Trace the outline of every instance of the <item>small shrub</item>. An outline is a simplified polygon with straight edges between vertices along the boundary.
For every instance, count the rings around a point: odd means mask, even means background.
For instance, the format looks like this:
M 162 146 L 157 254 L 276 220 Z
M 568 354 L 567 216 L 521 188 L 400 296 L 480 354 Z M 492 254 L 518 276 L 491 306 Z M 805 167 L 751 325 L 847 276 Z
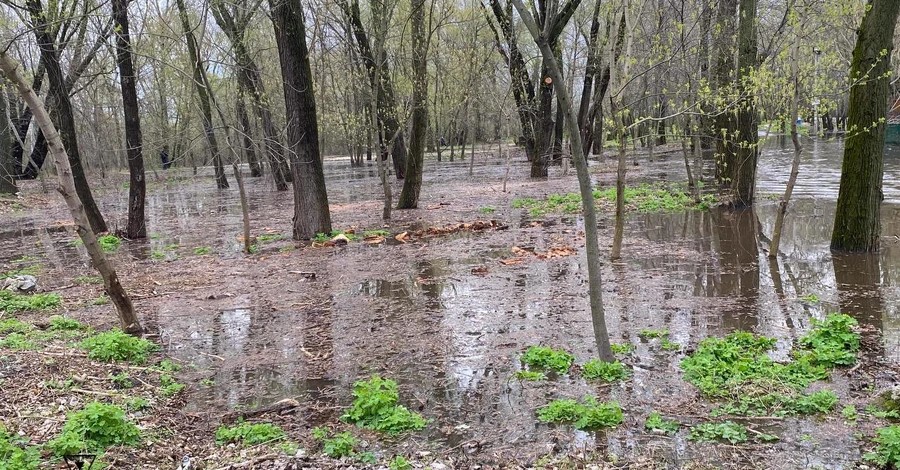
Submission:
M 673 434 L 678 431 L 680 425 L 677 421 L 663 419 L 659 412 L 652 411 L 645 422 L 644 427 L 649 430 L 653 430 L 660 431 L 666 434 Z
M 693 426 L 688 437 L 689 440 L 701 441 L 706 442 L 727 441 L 733 444 L 743 443 L 747 441 L 747 431 L 745 426 L 729 421 L 722 423 L 704 423 Z
M 363 427 L 392 434 L 396 434 L 412 430 L 420 430 L 428 423 L 421 415 L 411 412 L 405 407 L 397 404 L 399 399 L 398 387 L 395 381 L 388 379 L 383 379 L 377 375 L 373 375 L 369 381 L 358 381 L 354 383 L 353 394 L 355 398 L 353 406 L 342 415 L 341 420 Z
M 550 423 L 574 423 L 577 430 L 598 429 L 616 426 L 624 420 L 621 408 L 617 402 L 600 403 L 593 396 L 585 396 L 583 404 L 571 399 L 557 399 L 536 411 L 540 421 Z
M 524 370 L 520 370 L 516 372 L 516 379 L 523 381 L 537 381 L 546 380 L 547 376 L 543 372 L 539 372 Z
M 854 421 L 858 419 L 858 413 L 856 407 L 853 405 L 847 405 L 842 409 L 841 414 L 844 419 L 850 421 Z
M 530 346 L 521 357 L 522 362 L 531 367 L 551 370 L 559 374 L 565 374 L 570 368 L 575 360 L 574 356 L 562 350 L 556 350 L 548 347 L 538 346 Z
M 583 365 L 581 374 L 585 378 L 591 380 L 601 380 L 612 383 L 626 379 L 631 375 L 631 370 L 619 361 L 611 362 L 605 362 L 597 359 L 593 359 Z
M 93 402 L 88 404 L 81 410 L 69 414 L 60 434 L 57 438 L 48 443 L 48 447 L 58 456 L 75 454 L 87 451 L 94 453 L 101 453 L 111 446 L 122 445 L 134 445 L 138 443 L 140 438 L 139 430 L 133 423 L 126 419 L 124 410 L 116 406 L 97 402 Z
M 397 455 L 390 461 L 388 466 L 389 470 L 408 470 L 412 468 L 412 466 L 403 456 Z
M 875 462 L 880 466 L 886 468 L 900 468 L 900 426 L 894 425 L 878 429 L 874 441 L 877 445 L 873 452 L 868 453 L 864 455 L 864 460 Z
M 34 446 L 27 446 L 26 441 L 16 434 L 9 432 L 0 424 L 0 469 L 5 470 L 35 470 L 39 467 L 40 461 L 40 454 L 38 448 Z
M 323 453 L 329 457 L 334 458 L 341 458 L 341 457 L 354 455 L 354 448 L 358 443 L 357 439 L 348 432 L 342 432 L 331 438 L 327 438 L 323 440 Z
M 126 372 L 124 372 L 117 374 L 110 374 L 109 378 L 114 385 L 118 388 L 122 389 L 129 388 L 133 387 L 133 383 L 130 379 L 130 375 Z
M 212 253 L 212 249 L 209 247 L 203 246 L 205 247 L 199 247 L 194 249 L 194 254 L 197 255 L 207 255 Z
M 117 237 L 113 235 L 108 235 L 99 236 L 98 241 L 102 250 L 107 253 L 117 251 L 121 244 L 121 240 Z
M 285 434 L 283 430 L 277 426 L 270 423 L 264 423 L 252 424 L 244 422 L 231 427 L 227 426 L 222 426 L 217 429 L 215 436 L 217 444 L 222 445 L 231 442 L 239 442 L 247 446 L 270 442 L 284 438 Z
M 86 326 L 74 319 L 63 316 L 54 316 L 50 318 L 50 324 L 49 329 L 53 331 L 64 331 L 81 330 L 86 329 Z
M 174 396 L 181 391 L 186 387 L 184 384 L 177 382 L 171 375 L 165 374 L 160 375 L 160 384 L 162 388 L 161 394 L 166 397 Z
M 633 344 L 629 343 L 622 343 L 620 344 L 611 344 L 611 349 L 613 353 L 618 354 L 629 354 L 637 348 Z
M 38 311 L 50 309 L 61 305 L 61 299 L 59 295 L 55 293 L 35 294 L 30 295 L 16 294 L 4 290 L 0 290 L 0 313 L 6 313 L 10 314 L 22 311 Z
M 107 362 L 124 361 L 136 364 L 142 364 L 146 362 L 150 353 L 159 349 L 157 345 L 147 340 L 129 335 L 117 329 L 97 334 L 84 339 L 79 343 L 79 347 L 88 351 L 88 358 Z

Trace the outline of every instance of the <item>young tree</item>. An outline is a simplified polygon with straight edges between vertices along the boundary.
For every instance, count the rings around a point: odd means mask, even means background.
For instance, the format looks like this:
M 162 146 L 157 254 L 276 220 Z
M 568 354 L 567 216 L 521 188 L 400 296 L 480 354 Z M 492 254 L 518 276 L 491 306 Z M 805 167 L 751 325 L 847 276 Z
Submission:
M 0 123 L 0 194 L 13 194 L 17 192 L 17 188 L 15 178 L 16 168 L 15 161 L 12 155 L 12 145 L 11 147 L 13 129 L 7 124 L 8 119 L 3 119 Z M 0 116 L 5 117 L 7 114 L 9 106 L 6 90 L 0 88 Z
M 127 7 L 129 0 L 112 0 L 112 10 L 115 23 L 116 47 L 124 115 L 129 177 L 128 218 L 126 232 L 127 238 L 143 238 L 147 237 L 145 214 L 145 206 L 146 188 L 142 150 L 142 139 L 139 104 L 136 88 L 136 76 L 132 56 Z
M 841 179 L 831 243 L 831 250 L 861 252 L 878 250 L 881 226 L 880 208 L 883 197 L 882 190 L 886 118 L 891 78 L 890 59 L 894 44 L 893 39 L 900 8 L 900 0 L 870 0 L 858 31 L 850 69 L 851 89 Z
M 291 154 L 291 169 L 293 174 L 294 192 L 293 238 L 297 240 L 314 238 L 317 233 L 331 233 L 331 222 L 322 161 L 320 157 L 315 97 L 304 23 L 303 7 L 300 0 L 269 0 L 284 85 L 285 108 L 287 123 L 287 146 Z
M 427 54 L 428 44 L 426 36 L 425 19 L 425 0 L 413 0 L 411 7 L 412 49 L 413 90 L 412 103 L 412 123 L 410 137 L 409 155 L 407 156 L 406 177 L 398 201 L 398 209 L 409 209 L 417 207 L 422 181 L 422 175 L 424 160 L 426 133 L 428 124 L 427 95 L 428 91 L 427 74 Z
M 18 71 L 18 64 L 4 52 L 0 50 L 0 70 L 16 87 L 32 111 L 36 122 L 48 137 L 48 146 L 49 152 L 54 161 L 59 179 L 58 190 L 66 202 L 75 223 L 76 230 L 81 238 L 94 266 L 100 273 L 103 278 L 106 291 L 116 308 L 122 330 L 132 334 L 140 334 L 143 330 L 134 310 L 132 302 L 119 281 L 115 270 L 107 259 L 100 246 L 82 203 L 77 194 L 69 157 L 63 142 L 43 104 Z

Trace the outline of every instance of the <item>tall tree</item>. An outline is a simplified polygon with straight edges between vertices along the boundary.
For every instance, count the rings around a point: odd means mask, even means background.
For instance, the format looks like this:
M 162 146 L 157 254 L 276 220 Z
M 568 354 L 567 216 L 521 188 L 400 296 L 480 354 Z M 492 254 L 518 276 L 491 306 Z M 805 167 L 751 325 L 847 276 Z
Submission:
M 87 181 L 79 151 L 75 121 L 67 83 L 60 62 L 60 55 L 49 29 L 48 18 L 40 0 L 27 0 L 26 4 L 33 23 L 35 35 L 46 70 L 49 83 L 48 99 L 59 123 L 59 129 L 69 162 L 74 182 L 74 188 L 83 206 L 88 221 L 93 231 L 98 233 L 107 231 L 106 223 L 93 196 Z
M 117 311 L 120 324 L 123 331 L 133 334 L 140 334 L 143 330 L 134 310 L 131 300 L 120 283 L 114 268 L 109 262 L 99 244 L 96 233 L 92 229 L 82 200 L 78 197 L 73 172 L 69 165 L 71 161 L 61 138 L 43 104 L 18 71 L 18 64 L 3 51 L 0 51 L 0 71 L 15 85 L 27 104 L 32 110 L 36 122 L 48 137 L 48 147 L 55 164 L 59 180 L 58 190 L 64 199 L 75 222 L 75 227 L 89 254 L 93 265 L 103 277 L 106 291 Z
M 850 69 L 851 89 L 841 179 L 831 243 L 832 251 L 874 251 L 878 249 L 881 226 L 880 207 L 884 196 L 882 191 L 886 122 L 891 76 L 890 58 L 893 48 L 893 39 L 900 8 L 900 0 L 870 0 L 858 31 Z
M 128 218 L 126 232 L 127 238 L 145 238 L 147 234 L 146 230 L 145 209 L 146 188 L 142 150 L 142 139 L 139 104 L 136 88 L 136 76 L 132 56 L 127 7 L 129 0 L 112 0 L 112 10 L 115 23 L 116 47 L 123 106 L 129 175 Z
M 193 84 L 197 94 L 203 122 L 204 133 L 212 154 L 217 188 L 224 189 L 229 187 L 222 160 L 213 124 L 213 120 L 209 94 L 206 84 L 204 64 L 199 54 L 199 45 L 194 34 L 188 15 L 184 0 L 176 0 L 181 24 L 187 45 L 189 58 L 193 73 Z
M 0 117 L 4 117 L 0 123 L 0 194 L 13 194 L 17 192 L 17 188 L 15 180 L 16 167 L 12 152 L 12 148 L 11 144 L 14 130 L 7 124 L 9 121 L 5 117 L 8 111 L 9 103 L 5 89 L 0 89 Z
M 290 153 L 294 190 L 293 238 L 297 240 L 314 238 L 317 233 L 331 233 L 331 222 L 322 161 L 319 150 L 318 127 L 314 89 L 307 45 L 302 4 L 300 0 L 269 0 L 284 85 L 284 91 L 287 126 L 287 147 Z
M 739 0 L 719 0 L 717 6 L 716 20 L 715 63 L 713 70 L 714 85 L 720 97 L 727 95 L 732 87 L 735 78 L 734 69 L 734 58 L 736 14 Z M 736 119 L 733 112 L 723 112 L 716 116 L 714 124 L 716 131 L 716 154 L 715 158 L 716 180 L 722 186 L 730 184 L 731 169 L 734 164 L 735 147 L 732 141 L 736 130 Z
M 427 98 L 428 91 L 427 74 L 427 56 L 428 42 L 426 38 L 425 15 L 425 0 L 413 0 L 411 7 L 412 51 L 413 89 L 412 104 L 412 123 L 410 137 L 409 155 L 407 156 L 406 177 L 398 201 L 398 209 L 409 209 L 417 207 L 421 188 L 428 121 Z
M 759 152 L 758 143 L 758 118 L 753 87 L 750 81 L 750 76 L 758 65 L 757 12 L 758 0 L 740 0 L 740 19 L 738 35 L 738 85 L 741 92 L 741 100 L 738 107 L 737 120 L 737 134 L 738 142 L 731 171 L 732 201 L 735 206 L 750 206 L 753 201 Z

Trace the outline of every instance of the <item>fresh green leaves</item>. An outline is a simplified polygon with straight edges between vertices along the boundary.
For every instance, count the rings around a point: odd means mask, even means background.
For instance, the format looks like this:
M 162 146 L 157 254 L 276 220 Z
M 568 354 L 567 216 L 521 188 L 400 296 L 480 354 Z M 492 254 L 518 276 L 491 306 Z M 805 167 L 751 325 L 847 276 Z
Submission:
M 582 430 L 607 428 L 616 426 L 624 420 L 622 410 L 617 402 L 599 403 L 595 397 L 585 396 L 582 402 L 571 399 L 558 399 L 537 410 L 538 417 L 541 421 L 549 423 L 574 423 L 576 429 Z
M 373 375 L 370 380 L 355 382 L 353 390 L 354 402 L 351 408 L 345 412 L 341 419 L 346 422 L 353 423 L 359 426 L 391 434 L 397 434 L 412 430 L 420 430 L 428 423 L 421 415 L 412 412 L 402 405 L 398 405 L 399 396 L 397 383 L 389 379 L 383 379 L 378 375 Z
M 746 427 L 730 421 L 722 423 L 703 423 L 693 426 L 688 437 L 689 440 L 708 442 L 726 441 L 732 444 L 744 443 L 748 440 Z
M 581 374 L 585 379 L 592 380 L 601 380 L 611 383 L 627 379 L 632 373 L 630 369 L 619 361 L 611 362 L 604 362 L 597 359 L 593 359 L 582 366 Z
M 544 369 L 552 371 L 561 374 L 567 373 L 576 359 L 573 355 L 562 350 L 556 350 L 548 347 L 538 346 L 530 346 L 521 357 L 522 362 L 533 368 Z
M 61 304 L 61 298 L 58 294 L 54 293 L 33 294 L 29 295 L 16 294 L 5 290 L 0 290 L 0 313 L 8 313 L 10 314 L 23 311 L 39 311 L 54 308 Z
M 806 357 L 810 362 L 827 367 L 844 366 L 853 365 L 856 361 L 856 352 L 860 347 L 860 339 L 859 334 L 853 332 L 852 328 L 858 325 L 856 320 L 845 314 L 831 314 L 826 317 L 824 321 L 813 320 L 814 329 L 800 339 L 799 343 L 806 351 L 797 354 L 801 358 Z
M 150 353 L 159 349 L 157 345 L 147 340 L 129 335 L 118 329 L 114 329 L 109 331 L 97 334 L 84 339 L 79 343 L 79 347 L 88 351 L 88 358 L 106 362 L 119 361 L 125 361 L 137 364 L 142 364 L 146 362 Z
M 0 469 L 5 470 L 36 470 L 40 463 L 40 454 L 37 447 L 33 446 L 27 446 L 27 441 L 21 438 L 17 435 L 9 432 L 0 424 Z
M 659 431 L 668 434 L 673 434 L 678 431 L 680 425 L 677 421 L 663 419 L 660 413 L 656 411 L 652 411 L 645 422 L 644 428 L 653 431 Z
M 101 453 L 111 446 L 120 445 L 136 445 L 140 439 L 140 433 L 137 427 L 125 417 L 125 412 L 117 406 L 97 402 L 93 402 L 88 404 L 81 410 L 69 414 L 60 435 L 47 445 L 58 456 L 82 453 L 86 450 L 95 453 Z
M 900 426 L 894 425 L 878 429 L 874 441 L 877 445 L 874 451 L 864 455 L 864 460 L 872 461 L 885 468 L 900 468 Z
M 233 426 L 222 426 L 218 428 L 215 435 L 217 443 L 221 445 L 231 442 L 239 442 L 246 446 L 252 446 L 257 444 L 268 443 L 285 438 L 285 432 L 277 426 L 270 423 L 262 423 L 252 424 L 243 422 Z

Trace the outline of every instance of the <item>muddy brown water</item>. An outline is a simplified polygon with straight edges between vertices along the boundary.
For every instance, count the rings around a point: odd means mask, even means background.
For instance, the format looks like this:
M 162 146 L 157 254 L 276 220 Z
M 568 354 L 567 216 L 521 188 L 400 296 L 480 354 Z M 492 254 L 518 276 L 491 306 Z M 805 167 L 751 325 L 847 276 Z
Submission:
M 521 351 L 535 343 L 567 348 L 583 363 L 595 353 L 590 324 L 583 255 L 504 266 L 497 261 L 509 257 L 512 245 L 542 250 L 561 242 L 571 244 L 581 220 L 551 215 L 545 226 L 532 227 L 528 215 L 508 207 L 512 197 L 498 192 L 506 163 L 480 156 L 470 177 L 467 162 L 433 162 L 426 167 L 424 197 L 428 201 L 429 187 L 452 200 L 455 185 L 497 187 L 486 201 L 498 210 L 490 216 L 509 223 L 509 230 L 457 234 L 412 244 L 369 245 L 281 254 L 288 241 L 263 248 L 268 259 L 250 267 L 239 264 L 241 221 L 236 191 L 215 191 L 207 181 L 158 183 L 148 197 L 149 241 L 126 243 L 116 258 L 146 264 L 164 278 L 167 264 L 151 258 L 187 257 L 195 247 L 210 246 L 219 265 L 210 289 L 170 296 L 153 302 L 153 316 L 168 354 L 195 366 L 195 373 L 213 381 L 191 389 L 186 409 L 199 412 L 264 405 L 290 396 L 302 400 L 308 425 L 334 423 L 351 400 L 351 383 L 375 372 L 399 380 L 403 403 L 435 421 L 404 443 L 456 456 L 461 465 L 507 459 L 529 461 L 551 452 L 598 452 L 628 459 L 652 459 L 676 467 L 692 460 L 780 468 L 844 468 L 859 459 L 862 445 L 839 420 L 794 419 L 752 425 L 783 438 L 776 444 L 735 451 L 687 441 L 684 430 L 672 438 L 645 434 L 642 422 L 652 409 L 690 424 L 708 413 L 692 388 L 681 380 L 678 365 L 683 353 L 665 352 L 638 337 L 640 330 L 668 328 L 672 340 L 690 349 L 704 338 L 743 329 L 779 339 L 775 357 L 787 359 L 792 341 L 810 328 L 812 319 L 836 310 L 848 313 L 883 332 L 882 359 L 895 364 L 900 360 L 900 319 L 897 284 L 900 266 L 900 152 L 890 149 L 885 163 L 884 248 L 876 255 L 831 256 L 828 245 L 838 186 L 842 143 L 838 141 L 807 142 L 777 264 L 769 262 L 766 251 L 775 216 L 774 202 L 762 198 L 755 210 L 628 215 L 625 257 L 618 263 L 604 262 L 604 298 L 612 341 L 634 343 L 637 352 L 626 359 L 635 374 L 625 385 L 599 386 L 565 375 L 544 383 L 521 383 L 513 379 Z M 59 269 L 87 264 L 83 248 L 71 244 L 72 231 L 49 222 L 66 219 L 64 211 L 58 208 L 14 217 L 0 228 L 0 266 L 26 254 Z M 589 393 L 622 403 L 626 424 L 606 433 L 585 433 L 538 423 L 533 410 L 555 397 L 577 398 Z M 368 203 L 367 227 L 376 227 L 381 193 L 374 167 L 352 168 L 345 162 L 326 163 L 330 202 L 345 209 Z M 291 195 L 272 191 L 267 181 L 248 181 L 254 232 L 288 232 Z M 759 170 L 758 192 L 763 196 L 782 192 L 793 154 L 773 139 L 765 147 Z M 639 160 L 644 180 L 684 180 L 679 154 Z M 101 207 L 113 220 L 124 217 L 126 189 L 109 189 L 100 195 Z M 549 186 L 574 191 L 574 179 L 553 174 Z M 838 376 L 829 385 L 843 399 L 850 397 L 847 381 Z M 603 244 L 609 243 L 612 215 L 602 215 Z M 513 162 L 511 175 L 527 174 L 525 162 Z M 429 226 L 429 214 L 422 210 L 413 225 Z M 316 272 L 315 280 L 288 273 L 292 269 Z M 477 219 L 478 202 L 458 218 Z M 513 196 L 542 194 L 521 186 Z M 816 303 L 799 299 L 812 293 L 822 300 Z M 341 223 L 357 224 L 353 210 Z

